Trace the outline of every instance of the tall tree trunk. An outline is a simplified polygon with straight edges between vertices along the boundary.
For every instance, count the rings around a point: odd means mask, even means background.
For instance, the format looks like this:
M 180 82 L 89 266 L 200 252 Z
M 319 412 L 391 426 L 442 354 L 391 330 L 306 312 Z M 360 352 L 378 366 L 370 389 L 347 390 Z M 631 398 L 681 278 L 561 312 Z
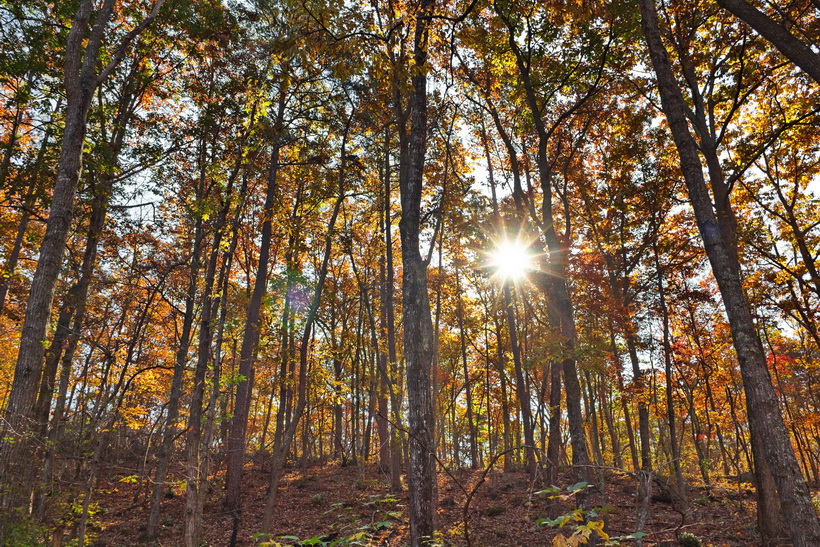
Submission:
M 525 465 L 529 475 L 534 475 L 536 470 L 535 451 L 535 444 L 533 430 L 533 422 L 529 391 L 525 381 L 521 357 L 521 349 L 519 345 L 511 290 L 506 280 L 502 288 L 504 301 L 505 313 L 509 335 L 516 383 L 516 394 L 519 402 L 524 440 Z M 496 218 L 500 218 L 494 187 L 492 189 L 494 211 Z
M 262 212 L 262 223 L 258 266 L 251 296 L 246 315 L 246 321 L 240 353 L 238 370 L 239 380 L 236 390 L 234 410 L 226 443 L 227 465 L 225 483 L 225 496 L 224 505 L 234 518 L 232 541 L 233 545 L 239 527 L 241 515 L 241 482 L 244 463 L 245 440 L 253 386 L 253 369 L 260 332 L 262 304 L 267 291 L 270 251 L 273 233 L 273 213 L 274 203 L 278 190 L 278 179 L 280 163 L 281 140 L 290 82 L 289 66 L 284 66 L 282 79 L 279 83 L 279 92 L 276 115 L 273 124 L 273 134 L 265 200 Z
M 500 381 L 502 424 L 502 450 L 505 454 L 503 468 L 504 472 L 512 471 L 514 459 L 513 455 L 508 453 L 512 447 L 509 405 L 507 394 L 507 384 L 505 358 L 505 354 L 501 324 L 498 320 L 495 323 L 496 339 L 497 361 L 497 370 L 499 375 Z
M 46 334 L 55 287 L 63 257 L 73 214 L 73 205 L 82 165 L 82 154 L 87 126 L 87 117 L 96 82 L 93 66 L 82 65 L 83 73 L 90 81 L 80 79 L 81 42 L 86 33 L 92 10 L 92 1 L 86 0 L 79 5 L 68 39 L 64 82 L 67 94 L 67 107 L 65 115 L 65 125 L 56 180 L 45 233 L 39 252 L 39 258 L 30 290 L 25 319 L 23 324 L 15 373 L 7 408 L 3 439 L 8 438 L 6 432 L 11 432 L 16 442 L 3 441 L 4 452 L 21 444 L 16 433 L 30 428 L 37 395 L 43 363 Z M 98 13 L 94 26 L 95 42 L 87 44 L 85 57 L 91 57 L 95 65 L 103 32 L 111 13 L 113 2 L 106 2 L 107 11 Z
M 413 546 L 430 544 L 434 540 L 436 503 L 435 494 L 436 471 L 434 454 L 435 446 L 435 421 L 433 397 L 431 391 L 431 369 L 435 354 L 433 328 L 427 289 L 427 266 L 420 252 L 421 217 L 420 212 L 427 139 L 427 53 L 428 27 L 434 4 L 434 0 L 421 0 L 416 12 L 410 102 L 411 128 L 405 173 L 400 179 L 402 214 L 400 226 L 403 273 L 402 295 L 403 299 L 404 344 L 409 410 L 409 466 L 408 473 L 410 500 L 410 542 Z
M 214 322 L 221 298 L 214 290 L 214 286 L 221 249 L 222 239 L 231 203 L 232 191 L 242 165 L 244 142 L 244 137 L 238 151 L 238 158 L 230 174 L 224 191 L 223 202 L 216 221 L 212 227 L 213 239 L 210 249 L 210 254 L 206 268 L 203 292 L 203 304 L 201 313 L 197 357 L 187 423 L 186 454 L 186 500 L 184 518 L 184 539 L 186 547 L 198 547 L 200 542 L 202 485 L 207 478 L 203 473 L 202 441 L 203 435 L 203 405 L 205 396 L 206 376 L 211 360 L 214 335 Z M 240 198 L 244 201 L 247 185 L 243 185 Z M 248 126 L 252 126 L 253 112 Z
M 353 116 L 352 111 L 343 132 L 338 180 L 338 193 L 328 225 L 325 242 L 323 259 L 317 276 L 316 287 L 306 318 L 300 346 L 299 367 L 296 408 L 279 442 L 274 444 L 267 500 L 261 528 L 261 533 L 267 533 L 270 529 L 271 520 L 285 461 L 296 432 L 297 426 L 307 407 L 308 361 L 308 354 L 313 333 L 313 329 L 321 299 L 329 266 L 335 233 L 335 225 L 345 198 L 345 184 L 348 130 Z
M 173 445 L 179 432 L 178 427 L 180 400 L 182 396 L 183 382 L 189 352 L 195 309 L 197 288 L 200 265 L 200 256 L 203 237 L 202 218 L 198 217 L 195 224 L 195 233 L 192 245 L 188 286 L 186 291 L 184 316 L 178 349 L 176 353 L 168 406 L 168 411 L 161 441 L 157 451 L 157 465 L 154 476 L 151 503 L 145 536 L 148 541 L 153 541 L 157 537 L 160 521 L 161 503 L 167 489 L 166 478 L 173 452 Z
M 610 318 L 609 323 L 610 345 L 611 351 L 614 358 L 614 365 L 618 382 L 618 387 L 621 394 L 620 398 L 622 410 L 624 414 L 624 421 L 627 433 L 627 441 L 629 446 L 632 465 L 632 469 L 636 472 L 639 468 L 639 461 L 633 426 L 626 394 L 627 394 L 624 381 L 618 348 L 615 337 L 615 330 L 614 321 Z
M 398 397 L 395 389 L 390 380 L 390 374 L 387 367 L 388 355 L 378 344 L 379 339 L 373 310 L 365 282 L 357 267 L 351 246 L 347 250 L 353 272 L 356 278 L 362 298 L 362 302 L 369 324 L 376 368 L 374 394 L 378 396 L 378 411 L 377 420 L 379 436 L 379 465 L 383 471 L 389 471 L 392 464 L 391 448 L 392 437 L 387 418 L 389 414 L 388 401 L 393 408 L 398 408 Z M 382 258 L 380 262 L 380 291 L 383 309 L 385 294 L 385 266 Z M 386 329 L 384 309 L 380 314 L 380 328 L 383 334 Z M 334 366 L 338 361 L 339 373 L 337 377 L 337 382 L 340 377 L 341 371 L 341 360 L 336 360 Z M 339 417 L 337 422 L 341 423 L 341 405 L 338 405 Z M 397 411 L 391 416 L 396 420 L 400 419 Z M 341 436 L 338 443 L 341 447 Z
M 621 445 L 620 444 L 619 433 L 615 425 L 612 414 L 611 387 L 610 383 L 603 378 L 599 378 L 598 387 L 599 397 L 602 402 L 601 406 L 609 435 L 612 448 L 614 467 L 622 469 L 624 468 Z
M 811 78 L 820 84 L 820 56 L 808 46 L 804 44 L 786 28 L 745 0 L 717 0 L 718 4 L 732 13 L 741 20 L 750 26 L 770 42 L 787 58 L 807 73 Z
M 455 277 L 457 294 L 457 315 L 459 331 L 460 345 L 460 349 L 465 386 L 466 396 L 466 414 L 470 448 L 470 458 L 471 462 L 470 466 L 473 470 L 479 467 L 479 461 L 477 443 L 477 435 L 476 426 L 473 414 L 473 407 L 472 384 L 468 366 L 463 304 L 462 299 L 462 290 L 459 275 L 458 265 L 456 265 Z
M 520 78 L 524 87 L 527 106 L 538 136 L 537 157 L 536 162 L 542 194 L 542 207 L 540 225 L 541 235 L 548 254 L 548 266 L 549 282 L 541 288 L 549 291 L 553 299 L 562 337 L 563 353 L 562 363 L 573 464 L 577 480 L 593 483 L 581 405 L 582 395 L 574 354 L 577 336 L 574 315 L 574 310 L 568 282 L 568 245 L 562 244 L 557 232 L 552 200 L 552 171 L 548 157 L 548 145 L 550 134 L 543 120 L 528 60 L 518 45 L 515 27 L 496 5 L 496 13 L 503 19 L 508 31 L 508 42 L 514 54 Z M 584 504 L 586 496 L 582 495 L 581 500 Z
M 603 452 L 602 447 L 598 414 L 596 406 L 595 392 L 593 388 L 593 383 L 592 378 L 589 372 L 585 371 L 586 389 L 584 393 L 585 401 L 585 405 L 587 408 L 587 416 L 591 418 L 591 430 L 592 436 L 591 443 L 595 465 L 600 466 L 604 465 Z
M 102 123 L 103 157 L 104 162 L 100 174 L 101 180 L 95 183 L 93 175 L 90 182 L 92 198 L 91 212 L 79 279 L 69 289 L 62 306 L 52 340 L 45 357 L 45 365 L 34 415 L 40 424 L 40 434 L 45 436 L 58 366 L 65 350 L 76 347 L 76 343 L 72 344 L 73 334 L 72 323 L 81 327 L 84 320 L 88 293 L 95 267 L 99 241 L 105 224 L 126 132 L 139 99 L 145 92 L 149 81 L 141 78 L 140 63 L 135 63 L 122 86 L 122 91 L 117 106 L 117 113 L 111 125 L 113 132 L 109 134 L 105 122 Z M 64 363 L 71 364 L 72 354 Z
M 653 241 L 653 252 L 656 272 L 657 286 L 662 319 L 664 366 L 665 390 L 667 410 L 667 424 L 669 429 L 670 449 L 677 488 L 677 492 L 686 503 L 687 499 L 686 486 L 682 473 L 680 448 L 677 437 L 677 429 L 673 394 L 672 361 L 672 353 L 669 312 L 666 302 L 666 296 L 664 282 L 664 270 L 661 265 L 657 236 Z
M 46 489 L 50 487 L 55 445 L 57 441 L 58 421 L 54 421 L 49 432 L 49 419 L 58 367 L 62 358 L 62 370 L 58 400 L 59 414 L 62 415 L 65 395 L 63 386 L 64 380 L 67 388 L 68 378 L 85 316 L 88 293 L 93 275 L 99 240 L 104 226 L 110 195 L 110 184 L 102 184 L 103 188 L 99 188 L 93 202 L 90 223 L 81 268 L 80 278 L 70 288 L 60 312 L 53 340 L 46 355 L 46 361 L 35 411 L 35 415 L 39 425 L 39 435 L 43 438 L 47 438 L 45 459 L 41 476 L 41 485 Z M 45 499 L 44 492 L 39 492 L 39 498 L 35 503 L 37 515 L 42 515 L 45 509 Z
M 402 462 L 401 413 L 401 393 L 399 377 L 394 312 L 394 276 L 391 200 L 392 194 L 389 132 L 385 129 L 384 174 L 384 205 L 383 216 L 385 255 L 385 277 L 381 288 L 382 314 L 381 320 L 383 334 L 387 339 L 387 364 L 385 374 L 391 396 L 391 410 L 392 422 L 390 426 L 390 475 L 391 489 L 395 492 L 400 492 L 402 488 L 401 479 Z
M 82 0 L 77 9 L 67 38 L 63 69 L 63 81 L 66 92 L 65 124 L 55 184 L 45 234 L 39 250 L 39 258 L 32 281 L 20 339 L 18 357 L 0 438 L 3 483 L 15 481 L 26 490 L 32 485 L 29 479 L 31 466 L 27 455 L 30 449 L 28 434 L 36 428 L 34 412 L 44 357 L 46 335 L 56 283 L 62 263 L 73 215 L 74 202 L 82 166 L 82 157 L 87 127 L 87 117 L 94 92 L 122 60 L 131 42 L 154 18 L 165 0 L 158 0 L 149 15 L 126 35 L 108 64 L 98 73 L 98 62 L 107 27 L 115 8 L 115 0 L 105 0 L 91 21 L 94 4 L 93 0 Z M 3 488 L 3 506 L 13 509 L 20 506 L 24 493 L 13 485 L 9 488 Z M 9 464 L 20 465 L 17 470 L 10 469 Z
M 627 347 L 632 367 L 633 377 L 633 382 L 636 388 L 636 396 L 638 400 L 638 416 L 641 462 L 641 468 L 647 471 L 653 468 L 652 462 L 650 440 L 649 407 L 649 399 L 647 387 L 645 383 L 643 371 L 641 370 L 637 352 L 637 347 L 635 338 L 635 334 L 631 332 L 631 327 L 628 327 L 630 330 L 626 335 Z
M 247 317 L 240 354 L 239 371 L 240 380 L 237 387 L 233 417 L 231 421 L 229 436 L 227 440 L 227 457 L 225 508 L 233 515 L 236 529 L 241 515 L 241 485 L 242 469 L 244 464 L 245 438 L 250 407 L 252 388 L 252 371 L 256 353 L 261 324 L 261 312 L 264 297 L 267 291 L 270 250 L 273 232 L 272 219 L 274 200 L 278 190 L 280 143 L 278 135 L 280 131 L 284 113 L 286 92 L 282 91 L 280 95 L 279 106 L 269 168 L 265 203 L 262 213 L 262 225 L 258 266 L 252 294 L 247 310 Z M 282 84 L 283 91 L 286 85 Z
M 756 331 L 751 311 L 740 281 L 739 263 L 733 259 L 738 254 L 728 248 L 704 179 L 697 146 L 689 130 L 682 93 L 676 82 L 668 56 L 660 34 L 654 0 L 641 0 L 642 24 L 651 59 L 656 73 L 663 106 L 681 161 L 681 166 L 701 237 L 722 297 L 728 318 L 744 384 L 753 450 L 762 444 L 762 458 L 756 464 L 766 463 L 773 475 L 782 509 L 787 518 L 792 541 L 799 546 L 820 545 L 820 525 L 805 480 L 802 475 L 780 412 L 769 374 L 761 341 Z M 763 489 L 759 480 L 759 495 Z M 764 537 L 764 542 L 775 539 Z
M 520 406 L 524 439 L 525 467 L 530 475 L 534 476 L 536 468 L 532 412 L 530 401 L 530 394 L 525 380 L 515 319 L 511 292 L 509 284 L 505 283 L 503 288 L 505 312 L 509 333 L 516 383 L 516 393 Z
M 558 477 L 558 470 L 562 444 L 561 431 L 561 368 L 557 360 L 553 360 L 550 364 L 549 421 L 549 434 L 547 446 L 547 463 L 548 467 L 547 478 L 549 484 L 556 484 Z

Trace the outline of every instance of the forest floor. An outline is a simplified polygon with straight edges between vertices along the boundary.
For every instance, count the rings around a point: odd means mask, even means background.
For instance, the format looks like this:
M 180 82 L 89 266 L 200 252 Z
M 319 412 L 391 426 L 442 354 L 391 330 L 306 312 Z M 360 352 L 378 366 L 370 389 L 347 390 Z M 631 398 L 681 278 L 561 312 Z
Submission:
M 272 541 L 287 545 L 327 545 L 346 545 L 407 546 L 409 533 L 407 489 L 397 495 L 390 492 L 388 478 L 372 466 L 353 466 L 325 465 L 293 469 L 283 477 L 274 513 Z M 560 529 L 537 523 L 540 518 L 558 516 L 574 510 L 574 497 L 550 500 L 548 494 L 539 494 L 524 472 L 491 472 L 477 489 L 469 507 L 469 534 L 472 546 L 533 546 L 550 545 L 557 534 L 571 536 L 575 522 Z M 754 492 L 738 485 L 725 484 L 710 488 L 690 487 L 689 507 L 684 516 L 669 503 L 655 500 L 650 503 L 644 528 L 646 545 L 673 542 L 677 532 L 688 532 L 700 538 L 704 545 L 756 545 Z M 147 517 L 147 503 L 144 495 L 135 503 L 138 484 L 121 481 L 123 474 L 111 473 L 100 486 L 106 495 L 98 495 L 99 510 L 94 517 L 95 545 L 116 546 L 138 545 Z M 481 471 L 461 470 L 439 476 L 439 517 L 440 543 L 444 545 L 466 545 L 463 523 L 465 492 L 475 488 L 481 476 Z M 636 484 L 630 476 L 607 473 L 603 497 L 600 492 L 592 492 L 592 504 L 609 506 L 596 518 L 605 520 L 607 533 L 613 537 L 635 533 L 639 506 L 635 496 Z M 255 545 L 254 533 L 258 531 L 265 505 L 268 473 L 258 466 L 248 465 L 244 477 L 244 512 L 238 537 L 240 546 Z M 213 488 L 205 506 L 203 537 L 205 545 L 228 546 L 232 530 L 232 518 L 221 510 L 221 488 Z M 162 507 L 162 528 L 158 544 L 164 546 L 182 545 L 184 493 L 177 489 L 165 498 Z M 573 483 L 567 475 L 558 485 L 565 489 Z

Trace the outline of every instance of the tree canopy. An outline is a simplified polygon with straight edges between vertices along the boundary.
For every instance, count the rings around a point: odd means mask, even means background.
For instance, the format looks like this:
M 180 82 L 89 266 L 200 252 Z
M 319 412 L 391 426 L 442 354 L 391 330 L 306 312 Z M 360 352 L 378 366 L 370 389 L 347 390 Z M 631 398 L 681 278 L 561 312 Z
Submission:
M 226 518 L 231 545 L 265 541 L 276 526 L 279 485 L 286 470 L 315 463 L 379 467 L 393 492 L 410 491 L 404 543 L 429 546 L 447 540 L 471 545 L 468 509 L 475 490 L 465 489 L 464 520 L 457 533 L 440 530 L 436 474 L 462 468 L 489 471 L 524 469 L 538 491 L 566 481 L 578 510 L 575 538 L 607 538 L 607 526 L 593 507 L 606 504 L 606 473 L 618 469 L 635 479 L 639 502 L 659 479 L 681 516 L 688 514 L 691 488 L 753 476 L 760 542 L 820 545 L 820 526 L 810 487 L 820 487 L 820 88 L 818 84 L 818 8 L 814 3 L 719 0 L 544 2 L 517 0 L 385 0 L 359 1 L 225 0 L 18 0 L 0 6 L 0 544 L 91 544 L 99 534 L 92 519 L 105 494 L 101 479 L 114 476 L 135 487 L 134 508 L 144 513 L 141 540 L 200 546 L 204 518 Z M 162 523 L 167 494 L 182 484 L 184 524 L 170 536 Z M 260 484 L 249 468 L 263 470 L 266 505 L 261 521 L 250 520 L 243 495 Z

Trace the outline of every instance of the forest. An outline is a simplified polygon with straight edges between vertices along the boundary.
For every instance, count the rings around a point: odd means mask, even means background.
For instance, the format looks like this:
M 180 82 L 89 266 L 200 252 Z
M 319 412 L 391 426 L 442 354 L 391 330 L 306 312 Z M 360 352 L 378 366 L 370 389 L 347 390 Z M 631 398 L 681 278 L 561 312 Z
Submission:
M 413 545 L 820 545 L 820 4 L 815 0 L 0 0 L 0 545 Z

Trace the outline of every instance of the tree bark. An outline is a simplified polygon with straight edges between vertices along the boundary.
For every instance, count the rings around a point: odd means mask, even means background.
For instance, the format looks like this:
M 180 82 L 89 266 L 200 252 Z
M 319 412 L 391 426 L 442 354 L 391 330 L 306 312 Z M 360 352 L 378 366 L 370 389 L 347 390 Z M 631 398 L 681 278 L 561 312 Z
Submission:
M 385 278 L 381 289 L 382 309 L 382 328 L 387 340 L 387 379 L 391 396 L 391 409 L 393 420 L 390 432 L 390 475 L 391 489 L 395 492 L 400 492 L 402 488 L 401 477 L 403 454 L 401 431 L 401 395 L 395 327 L 394 298 L 394 288 L 395 276 L 394 271 L 391 202 L 392 193 L 391 176 L 391 167 L 389 153 L 389 134 L 386 130 L 385 140 L 384 203 L 383 220 L 384 224 L 385 264 Z
M 681 91 L 675 80 L 670 61 L 661 37 L 654 0 L 641 0 L 642 26 L 657 79 L 663 107 L 681 160 L 681 167 L 702 240 L 725 306 L 739 363 L 746 396 L 750 431 L 754 442 L 761 442 L 764 446 L 764 457 L 774 477 L 783 513 L 786 515 L 793 543 L 800 547 L 820 544 L 820 525 L 806 484 L 793 451 L 787 430 L 783 421 L 769 374 L 761 341 L 756 331 L 751 311 L 740 281 L 739 265 L 725 240 L 706 186 L 696 143 L 691 135 L 685 113 L 686 107 Z
M 552 294 L 562 337 L 562 351 L 561 364 L 563 371 L 573 464 L 577 480 L 593 483 L 581 405 L 582 395 L 575 359 L 575 346 L 577 337 L 572 299 L 570 293 L 567 274 L 567 246 L 562 244 L 557 232 L 552 200 L 552 173 L 548 157 L 548 144 L 550 136 L 542 117 L 537 95 L 533 82 L 529 62 L 517 43 L 516 29 L 496 4 L 496 11 L 507 27 L 509 45 L 515 57 L 519 75 L 524 88 L 526 102 L 538 137 L 537 156 L 537 167 L 542 194 L 542 206 L 540 226 L 542 239 L 548 254 L 548 281 L 541 288 Z M 583 494 L 581 502 L 585 503 Z
M 664 283 L 664 270 L 661 265 L 659 249 L 657 239 L 657 225 L 656 228 L 656 237 L 653 243 L 653 254 L 656 272 L 657 288 L 662 320 L 664 367 L 665 389 L 667 412 L 667 424 L 669 429 L 670 449 L 677 488 L 677 492 L 685 503 L 687 499 L 686 486 L 682 473 L 680 448 L 677 437 L 677 429 L 673 394 L 672 359 L 672 351 L 669 312 L 666 302 L 666 291 Z
M 167 486 L 165 482 L 173 450 L 173 445 L 179 432 L 177 422 L 179 418 L 184 376 L 187 363 L 194 317 L 197 287 L 200 265 L 200 255 L 203 236 L 202 220 L 199 216 L 195 222 L 195 233 L 192 245 L 188 285 L 186 295 L 182 329 L 175 359 L 168 405 L 168 411 L 161 441 L 157 453 L 157 463 L 153 483 L 153 489 L 145 536 L 148 541 L 156 539 L 159 530 L 161 505 Z
M 269 531 L 275 502 L 277 498 L 278 486 L 283 471 L 285 460 L 295 435 L 298 424 L 307 407 L 308 355 L 313 329 L 321 299 L 328 270 L 335 233 L 335 225 L 345 198 L 345 175 L 348 131 L 352 117 L 352 112 L 345 126 L 341 149 L 338 182 L 338 193 L 328 225 L 323 258 L 317 277 L 316 288 L 306 318 L 300 346 L 299 373 L 296 408 L 279 442 L 274 444 L 267 500 L 261 528 L 263 534 Z
M 20 340 L 14 378 L 0 434 L 0 456 L 3 468 L 4 484 L 16 481 L 22 488 L 11 486 L 3 489 L 3 506 L 11 508 L 20 507 L 31 482 L 27 478 L 31 468 L 27 455 L 30 449 L 28 435 L 36 429 L 34 412 L 44 357 L 46 336 L 54 293 L 73 216 L 74 202 L 81 170 L 88 114 L 94 92 L 121 61 L 131 41 L 154 19 L 164 0 L 157 0 L 150 14 L 124 37 L 109 63 L 98 72 L 98 63 L 106 29 L 113 15 L 115 0 L 105 0 L 91 22 L 94 5 L 93 0 L 83 0 L 78 6 L 67 38 L 63 69 L 63 82 L 66 92 L 65 126 L 45 235 L 39 249 L 39 258 L 32 281 Z M 8 466 L 13 463 L 20 466 L 16 472 Z
M 241 512 L 241 485 L 242 469 L 244 464 L 245 438 L 249 413 L 252 387 L 252 371 L 256 353 L 261 324 L 261 312 L 263 300 L 266 293 L 271 241 L 273 232 L 272 219 L 274 200 L 278 190 L 278 182 L 280 142 L 276 133 L 272 147 L 265 202 L 262 214 L 262 224 L 259 259 L 253 291 L 247 310 L 247 319 L 240 353 L 239 370 L 240 380 L 237 387 L 233 416 L 227 441 L 227 461 L 225 507 L 238 522 Z M 286 93 L 280 93 L 279 109 L 275 131 L 280 131 L 284 113 Z
M 717 0 L 718 4 L 729 11 L 742 21 L 750 26 L 771 43 L 787 58 L 804 71 L 816 82 L 820 83 L 820 55 L 812 51 L 810 47 L 804 44 L 783 26 L 779 24 L 770 17 L 745 0 Z
M 204 473 L 202 456 L 203 420 L 203 405 L 205 397 L 206 377 L 208 367 L 211 363 L 214 334 L 214 322 L 222 298 L 214 292 L 214 287 L 224 231 L 231 205 L 231 198 L 234 186 L 242 166 L 245 137 L 239 147 L 238 157 L 228 178 L 217 219 L 212 227 L 213 237 L 205 275 L 196 364 L 187 424 L 186 453 L 186 498 L 184 518 L 184 539 L 186 547 L 198 547 L 200 542 L 201 526 L 202 486 L 207 477 Z M 240 196 L 241 200 L 245 199 L 246 185 L 243 185 Z M 249 126 L 252 126 L 254 113 L 252 111 Z
M 404 343 L 409 411 L 409 466 L 408 473 L 410 500 L 410 542 L 413 546 L 430 544 L 434 541 L 436 504 L 435 493 L 435 422 L 431 374 L 435 353 L 432 321 L 427 289 L 427 266 L 420 252 L 421 217 L 420 212 L 427 138 L 427 55 L 428 25 L 434 4 L 434 0 L 421 0 L 415 19 L 414 44 L 410 102 L 412 125 L 410 135 L 406 171 L 400 182 L 402 213 L 400 227 L 403 268 L 403 303 Z

